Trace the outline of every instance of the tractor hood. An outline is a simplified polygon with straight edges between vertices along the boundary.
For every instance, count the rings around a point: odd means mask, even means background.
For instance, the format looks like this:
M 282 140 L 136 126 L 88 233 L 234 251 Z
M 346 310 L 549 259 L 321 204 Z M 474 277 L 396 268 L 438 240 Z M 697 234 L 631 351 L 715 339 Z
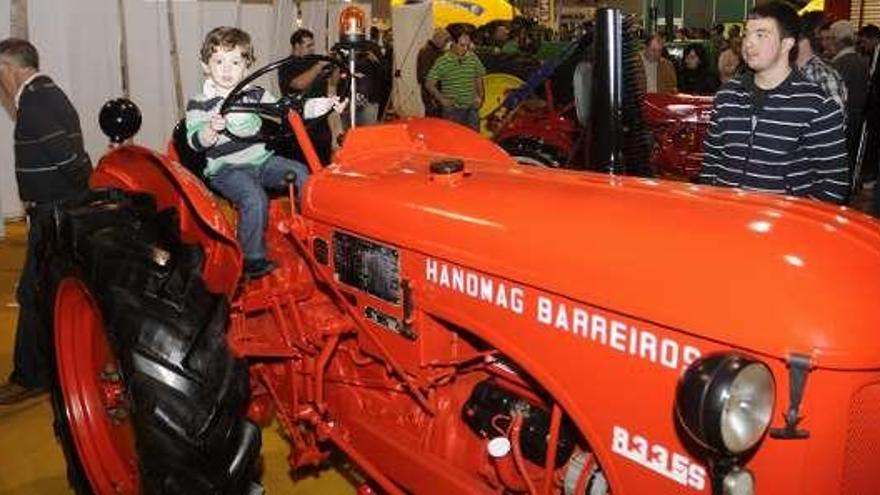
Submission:
M 781 358 L 792 352 L 811 354 L 817 366 L 840 369 L 880 369 L 880 346 L 876 346 L 880 316 L 875 310 L 880 297 L 880 224 L 851 210 L 814 201 L 678 183 L 517 166 L 495 146 L 460 127 L 432 120 L 415 120 L 402 124 L 358 129 L 350 135 L 335 164 L 312 178 L 306 190 L 305 213 L 310 218 L 440 259 L 722 343 Z M 463 156 L 464 172 L 432 173 L 431 162 Z

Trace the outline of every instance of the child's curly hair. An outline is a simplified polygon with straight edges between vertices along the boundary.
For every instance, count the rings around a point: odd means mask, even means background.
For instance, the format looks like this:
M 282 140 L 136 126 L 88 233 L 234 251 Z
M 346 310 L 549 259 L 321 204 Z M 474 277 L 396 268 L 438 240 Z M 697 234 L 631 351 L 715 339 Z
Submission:
M 202 62 L 207 64 L 215 50 L 222 48 L 225 50 L 232 50 L 237 47 L 242 50 L 242 55 L 249 67 L 255 61 L 255 57 L 250 35 L 242 30 L 234 27 L 222 26 L 213 29 L 207 34 L 203 43 L 200 53 L 200 57 Z

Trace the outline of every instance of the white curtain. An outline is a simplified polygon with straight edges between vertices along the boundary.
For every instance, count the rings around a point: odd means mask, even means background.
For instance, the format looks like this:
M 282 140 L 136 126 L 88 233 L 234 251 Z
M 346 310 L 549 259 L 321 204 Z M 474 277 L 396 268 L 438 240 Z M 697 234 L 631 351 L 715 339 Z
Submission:
M 13 116 L 0 108 L 0 238 L 4 229 L 3 220 L 9 217 L 21 215 L 23 211 L 18 197 L 14 171 L 13 142 L 13 131 L 14 127 Z M 0 38 L 4 39 L 10 35 L 10 0 L 0 0 Z
M 298 29 L 297 22 L 297 16 L 298 12 L 294 0 L 275 0 L 276 10 L 275 23 L 273 28 L 275 33 L 272 38 L 273 43 L 271 46 L 272 60 L 276 60 L 290 55 L 290 48 L 289 39 L 291 34 Z
M 117 2 L 106 0 L 28 0 L 29 39 L 38 49 L 41 59 L 41 70 L 53 78 L 67 94 L 79 113 L 87 149 L 95 164 L 106 149 L 108 143 L 97 123 L 100 107 L 108 100 L 122 95 L 122 82 L 119 50 L 120 42 Z M 143 124 L 135 142 L 164 152 L 177 117 L 165 0 L 125 0 L 130 96 L 143 113 Z M 183 94 L 185 100 L 200 90 L 203 76 L 199 62 L 199 52 L 204 35 L 215 26 L 239 24 L 252 38 L 259 66 L 289 54 L 288 39 L 295 27 L 297 14 L 294 0 L 275 0 L 271 3 L 243 3 L 238 11 L 236 1 L 173 1 Z M 0 118 L 0 204 L 4 216 L 22 214 L 14 177 L 12 138 L 13 119 L 4 113 Z M 5 38 L 9 33 L 10 0 L 0 0 L 0 37 Z M 257 82 L 277 94 L 276 77 L 267 77 Z
M 95 162 L 105 148 L 107 141 L 97 125 L 97 117 L 103 103 L 121 93 L 121 73 L 118 48 L 120 35 L 118 26 L 116 2 L 94 0 L 82 1 L 57 1 L 31 0 L 28 4 L 29 39 L 36 46 L 40 56 L 40 70 L 50 76 L 67 94 L 79 114 L 87 150 Z
M 327 2 L 323 0 L 310 0 L 300 3 L 301 13 L 302 27 L 312 32 L 314 36 L 315 48 L 316 53 L 322 54 L 327 52 L 328 47 L 327 44 L 327 21 L 328 9 Z
M 392 24 L 394 35 L 394 47 L 395 67 L 399 74 L 394 81 L 393 96 L 393 105 L 399 115 L 404 116 L 419 116 L 424 115 L 424 109 L 416 76 L 416 67 L 418 51 L 426 44 L 433 31 L 433 15 L 431 2 L 402 5 L 392 7 Z

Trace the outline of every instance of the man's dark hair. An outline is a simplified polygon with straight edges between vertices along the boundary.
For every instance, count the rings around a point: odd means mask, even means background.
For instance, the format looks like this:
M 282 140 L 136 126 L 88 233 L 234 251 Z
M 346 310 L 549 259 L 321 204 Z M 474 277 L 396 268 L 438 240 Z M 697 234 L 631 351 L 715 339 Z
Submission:
M 722 24 L 716 24 L 713 29 L 713 32 L 719 35 L 723 35 L 725 30 L 725 26 Z
M 307 39 L 314 39 L 314 35 L 311 31 L 307 29 L 302 28 L 297 30 L 290 36 L 289 41 L 291 47 L 301 44 Z
M 450 37 L 453 43 L 457 43 L 460 38 L 465 34 L 472 38 L 473 38 L 474 29 L 470 26 L 466 25 L 462 23 L 447 26 L 447 31 L 449 31 Z
M 814 52 L 821 53 L 823 49 L 821 43 L 820 28 L 825 25 L 827 21 L 822 11 L 812 11 L 803 14 L 801 17 L 801 32 L 802 38 L 809 40 L 810 46 Z
M 793 38 L 796 42 L 799 38 L 801 27 L 800 19 L 794 9 L 786 4 L 774 1 L 754 7 L 747 18 L 752 19 L 756 19 L 769 18 L 775 20 L 779 28 L 782 39 L 787 38 Z
M 665 43 L 665 35 L 661 31 L 657 31 L 644 36 L 644 45 L 647 46 L 651 43 L 652 40 L 657 39 L 661 44 Z
M 880 27 L 873 24 L 868 24 L 860 29 L 858 32 L 858 36 L 863 37 L 872 38 L 876 38 L 880 39 Z
M 706 68 L 707 64 L 707 60 L 705 50 L 702 44 L 698 43 L 693 43 L 688 45 L 687 45 L 683 52 L 682 59 L 682 65 L 684 68 L 684 60 L 690 52 L 694 52 L 699 58 L 700 62 L 697 70 L 702 71 Z
M 25 40 L 16 38 L 8 38 L 0 41 L 0 55 L 14 60 L 19 66 L 39 70 L 39 56 L 35 47 L 29 42 Z

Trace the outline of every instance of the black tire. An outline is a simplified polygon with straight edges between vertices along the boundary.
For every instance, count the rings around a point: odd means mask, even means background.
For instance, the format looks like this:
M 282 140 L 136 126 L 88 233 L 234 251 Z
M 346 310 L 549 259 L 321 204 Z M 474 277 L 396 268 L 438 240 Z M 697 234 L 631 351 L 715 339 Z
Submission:
M 172 211 L 157 213 L 151 197 L 104 190 L 59 213 L 56 232 L 46 251 L 47 262 L 43 280 L 47 291 L 48 314 L 52 314 L 59 282 L 73 278 L 84 286 L 97 305 L 109 345 L 118 359 L 119 371 L 130 411 L 125 421 L 130 421 L 134 434 L 140 490 L 144 493 L 245 493 L 250 487 L 261 442 L 259 429 L 244 418 L 249 391 L 247 364 L 231 355 L 225 337 L 229 307 L 225 297 L 207 292 L 200 275 L 201 249 L 180 242 L 176 214 Z M 55 416 L 55 429 L 67 459 L 69 480 L 76 493 L 94 492 L 83 466 L 88 464 L 76 447 L 66 398 L 60 382 L 63 378 L 56 368 L 52 399 Z M 57 368 L 60 350 L 50 343 Z
M 498 143 L 514 160 L 523 165 L 554 168 L 567 168 L 569 165 L 567 157 L 563 152 L 553 145 L 544 142 L 538 138 L 528 137 L 513 137 L 505 139 Z

